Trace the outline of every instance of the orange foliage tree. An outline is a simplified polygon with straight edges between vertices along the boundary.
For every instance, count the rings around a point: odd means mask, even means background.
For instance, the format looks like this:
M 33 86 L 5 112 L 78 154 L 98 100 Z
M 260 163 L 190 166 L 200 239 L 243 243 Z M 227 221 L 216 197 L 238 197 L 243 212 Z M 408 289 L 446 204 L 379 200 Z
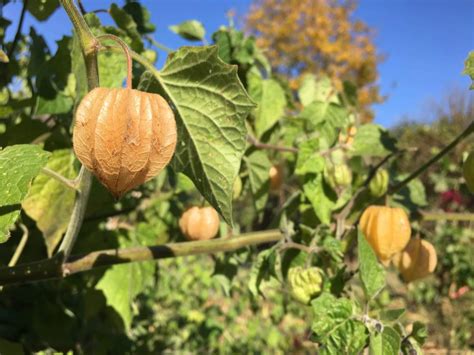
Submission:
M 257 37 L 257 43 L 266 53 L 275 71 L 291 78 L 292 86 L 296 88 L 301 75 L 309 72 L 328 75 L 333 81 L 336 88 L 341 89 L 345 80 L 352 82 L 358 89 L 358 102 L 363 113 L 362 122 L 372 121 L 373 115 L 369 105 L 383 101 L 376 81 L 378 76 L 377 65 L 381 59 L 375 47 L 373 39 L 373 32 L 364 22 L 351 19 L 356 6 L 355 0 L 255 0 L 246 19 L 247 29 Z

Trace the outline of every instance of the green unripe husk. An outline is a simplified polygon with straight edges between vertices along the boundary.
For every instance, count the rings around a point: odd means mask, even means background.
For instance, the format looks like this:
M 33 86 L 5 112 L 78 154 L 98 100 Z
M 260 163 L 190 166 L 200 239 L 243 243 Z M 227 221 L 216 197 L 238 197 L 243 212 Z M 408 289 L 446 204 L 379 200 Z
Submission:
M 298 301 L 304 304 L 308 304 L 311 299 L 319 295 L 321 291 L 323 281 L 322 272 L 319 268 L 313 267 L 309 268 L 297 267 L 292 267 L 288 272 L 288 283 L 291 295 Z

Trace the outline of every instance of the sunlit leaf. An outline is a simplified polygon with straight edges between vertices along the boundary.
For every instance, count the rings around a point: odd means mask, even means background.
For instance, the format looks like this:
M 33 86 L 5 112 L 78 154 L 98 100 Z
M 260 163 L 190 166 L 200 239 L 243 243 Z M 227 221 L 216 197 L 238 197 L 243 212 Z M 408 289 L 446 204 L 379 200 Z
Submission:
M 27 194 L 30 186 L 31 180 L 39 173 L 41 168 L 45 165 L 49 157 L 49 153 L 42 150 L 39 146 L 33 145 L 14 145 L 6 148 L 0 151 L 0 242 L 4 242 L 8 239 L 10 227 L 14 224 L 20 213 L 21 203 Z

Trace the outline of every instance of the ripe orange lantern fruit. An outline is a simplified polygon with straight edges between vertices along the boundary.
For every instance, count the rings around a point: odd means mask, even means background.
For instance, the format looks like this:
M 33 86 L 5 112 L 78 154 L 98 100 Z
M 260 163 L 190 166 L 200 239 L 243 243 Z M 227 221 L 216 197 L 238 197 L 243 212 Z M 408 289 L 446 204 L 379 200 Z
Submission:
M 273 165 L 269 170 L 270 185 L 270 189 L 274 191 L 279 189 L 281 186 L 283 182 L 283 172 L 281 166 L 277 165 Z
M 154 177 L 168 164 L 172 157 L 175 149 L 177 136 L 174 115 L 166 101 L 159 95 L 128 89 L 96 88 L 86 95 L 78 107 L 73 135 L 73 143 L 75 154 L 81 162 L 88 169 L 102 182 L 115 197 L 120 198 L 124 193 Z
M 116 198 L 120 198 L 129 190 L 143 183 L 157 175 L 169 162 L 174 154 L 177 137 L 176 124 L 173 112 L 167 102 L 159 95 L 131 89 L 131 61 L 126 45 L 122 44 L 127 54 L 128 66 L 127 88 L 96 88 L 89 92 L 82 100 L 76 112 L 73 136 L 73 145 L 76 156 L 86 168 L 92 172 L 107 188 Z M 119 41 L 113 35 L 101 36 Z
M 179 220 L 179 224 L 181 231 L 187 239 L 192 241 L 199 240 L 206 240 L 214 238 L 217 235 L 219 227 L 219 216 L 215 209 L 211 207 L 203 207 L 201 208 L 194 206 L 184 212 Z
M 400 253 L 394 256 L 393 263 L 399 270 L 405 282 L 409 282 L 426 277 L 435 270 L 437 263 L 437 256 L 436 251 L 433 245 L 427 241 L 418 238 L 410 240 L 410 241 L 405 249 Z
M 409 241 L 411 233 L 410 223 L 407 215 L 403 209 L 371 205 L 363 213 L 360 220 L 360 227 L 366 238 L 379 259 L 383 263 L 388 263 L 393 256 L 403 250 Z

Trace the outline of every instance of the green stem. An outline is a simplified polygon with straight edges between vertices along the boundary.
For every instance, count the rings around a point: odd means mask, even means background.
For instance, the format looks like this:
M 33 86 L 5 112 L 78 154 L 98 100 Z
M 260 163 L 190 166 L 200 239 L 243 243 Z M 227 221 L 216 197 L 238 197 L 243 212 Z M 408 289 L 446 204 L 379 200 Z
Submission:
M 20 228 L 22 229 L 23 234 L 19 243 L 9 263 L 8 264 L 9 268 L 15 266 L 23 251 L 28 239 L 29 233 L 27 228 L 22 224 L 20 224 Z
M 421 213 L 423 221 L 455 221 L 474 222 L 474 213 L 457 213 L 439 212 L 435 212 L 421 211 Z
M 8 51 L 7 52 L 7 56 L 11 61 L 13 56 L 13 55 L 21 35 L 21 32 L 27 7 L 28 5 L 28 0 L 24 0 L 23 3 L 22 11 L 21 12 L 20 17 L 15 35 L 11 45 Z
M 56 180 L 65 186 L 71 189 L 77 190 L 77 186 L 75 181 L 71 180 L 48 168 L 45 167 L 41 169 L 42 173 Z
M 99 78 L 97 58 L 97 51 L 99 47 L 99 43 L 90 30 L 82 16 L 74 4 L 72 0 L 60 0 L 61 4 L 64 8 L 72 22 L 79 39 L 85 63 L 89 91 L 99 86 Z M 63 240 L 59 248 L 58 254 L 63 261 L 67 259 L 73 247 L 82 225 L 92 182 L 92 174 L 82 165 L 77 181 L 78 190 L 76 193 L 76 197 L 71 217 Z
M 92 252 L 84 255 L 72 256 L 69 262 L 62 264 L 61 258 L 56 257 L 14 267 L 6 267 L 0 268 L 0 285 L 6 285 L 45 280 L 55 278 L 63 278 L 72 274 L 92 270 L 98 268 L 119 264 L 185 256 L 232 251 L 248 246 L 276 242 L 282 238 L 280 230 L 266 230 L 268 231 L 253 232 L 234 237 L 202 241 L 172 243 L 147 247 L 135 247 L 120 249 L 112 249 Z
M 132 89 L 132 61 L 130 53 L 130 49 L 126 43 L 121 39 L 118 37 L 114 35 L 109 34 L 105 34 L 97 37 L 99 40 L 104 39 L 108 39 L 114 41 L 119 44 L 123 51 L 126 57 L 127 63 L 127 77 L 126 86 L 128 89 Z
M 169 54 L 170 53 L 174 52 L 174 50 L 158 42 L 152 37 L 148 35 L 146 37 L 150 43 L 152 43 L 155 47 L 164 51 Z
M 388 191 L 388 194 L 391 195 L 397 192 L 411 181 L 416 178 L 427 169 L 432 165 L 438 161 L 445 155 L 457 146 L 461 141 L 474 132 L 474 120 L 466 129 L 449 144 L 437 154 L 412 173 L 406 178 L 395 185 L 391 186 Z

